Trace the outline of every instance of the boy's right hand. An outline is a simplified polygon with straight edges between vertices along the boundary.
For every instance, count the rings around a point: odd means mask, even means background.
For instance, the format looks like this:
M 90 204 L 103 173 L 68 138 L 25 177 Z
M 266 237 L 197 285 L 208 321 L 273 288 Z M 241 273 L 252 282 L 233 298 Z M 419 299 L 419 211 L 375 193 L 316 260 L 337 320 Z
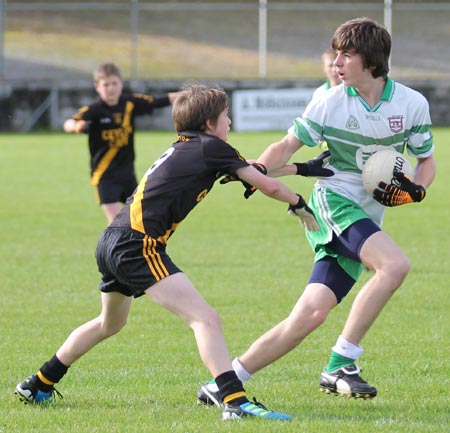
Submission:
M 312 210 L 308 206 L 302 197 L 298 194 L 299 199 L 297 205 L 289 205 L 288 209 L 288 213 L 293 216 L 297 216 L 308 231 L 319 231 L 320 227 L 316 219 Z
M 244 181 L 241 181 L 243 185 L 245 188 L 244 194 L 244 198 L 247 199 L 257 190 L 257 188 Z M 263 164 L 259 163 L 252 163 L 251 165 L 259 171 L 265 175 L 267 174 L 267 170 L 265 166 Z M 227 175 L 222 179 L 220 180 L 220 184 L 225 184 L 231 181 L 235 181 L 240 179 L 233 176 Z
M 334 173 L 331 169 L 323 168 L 324 163 L 327 161 L 330 156 L 330 151 L 328 150 L 323 152 L 317 157 L 304 163 L 293 163 L 297 168 L 297 175 L 308 177 L 314 176 L 321 177 L 329 177 L 334 175 Z
M 65 132 L 72 133 L 79 133 L 86 132 L 88 127 L 88 122 L 84 120 L 67 119 L 64 123 L 63 128 Z
M 77 120 L 79 121 L 74 121 L 76 122 L 74 126 L 74 132 L 79 133 L 85 132 L 87 128 L 88 124 L 85 120 Z

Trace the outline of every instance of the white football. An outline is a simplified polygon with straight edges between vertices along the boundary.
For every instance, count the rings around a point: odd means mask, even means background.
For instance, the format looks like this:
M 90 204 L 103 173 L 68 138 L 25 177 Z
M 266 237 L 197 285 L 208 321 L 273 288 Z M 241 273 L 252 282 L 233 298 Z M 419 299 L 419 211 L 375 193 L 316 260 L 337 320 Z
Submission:
M 379 183 L 381 181 L 389 185 L 391 184 L 398 185 L 397 179 L 393 177 L 394 171 L 400 171 L 409 177 L 412 177 L 413 173 L 413 168 L 409 160 L 402 154 L 392 149 L 388 149 L 386 150 L 381 150 L 376 152 L 369 157 L 363 167 L 362 176 L 363 185 L 367 192 L 372 193 Z

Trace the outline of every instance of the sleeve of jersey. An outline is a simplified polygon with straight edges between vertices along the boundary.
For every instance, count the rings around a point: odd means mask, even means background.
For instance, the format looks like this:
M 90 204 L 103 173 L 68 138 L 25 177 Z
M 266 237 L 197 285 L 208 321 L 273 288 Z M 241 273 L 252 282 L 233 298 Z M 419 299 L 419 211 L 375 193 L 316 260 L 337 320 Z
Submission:
M 227 174 L 234 175 L 237 169 L 244 167 L 249 165 L 245 159 L 240 154 L 237 150 L 227 143 L 217 138 L 208 140 L 204 143 L 203 150 L 206 165 L 210 168 Z
M 151 114 L 155 108 L 160 108 L 171 105 L 169 99 L 167 95 L 163 96 L 155 97 L 151 95 L 138 94 L 136 93 L 132 95 L 133 97 L 133 101 L 135 104 L 135 113 L 139 115 L 140 114 Z
M 421 103 L 416 104 L 417 109 L 414 121 L 414 125 L 411 130 L 407 146 L 408 154 L 414 157 L 420 157 L 424 158 L 429 156 L 434 152 L 433 137 L 430 128 L 431 124 L 431 120 L 429 112 L 429 105 L 427 101 L 424 97 L 421 97 Z
M 323 135 L 323 127 L 325 112 L 325 104 L 312 101 L 307 107 L 301 117 L 297 117 L 293 122 L 293 125 L 288 130 L 288 134 L 293 135 L 304 144 L 309 147 L 313 147 L 324 140 Z
M 92 120 L 93 116 L 92 117 L 93 109 L 89 106 L 84 106 L 80 108 L 79 108 L 75 114 L 71 117 L 75 120 Z

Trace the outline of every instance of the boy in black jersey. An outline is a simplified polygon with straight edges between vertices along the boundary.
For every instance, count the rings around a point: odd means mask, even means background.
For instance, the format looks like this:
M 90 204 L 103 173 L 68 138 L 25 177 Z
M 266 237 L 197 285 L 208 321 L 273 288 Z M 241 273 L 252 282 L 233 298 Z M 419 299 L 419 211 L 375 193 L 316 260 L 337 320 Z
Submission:
M 134 168 L 135 153 L 134 148 L 134 120 L 136 116 L 151 114 L 155 108 L 160 108 L 171 105 L 179 93 L 174 92 L 158 97 L 140 94 L 122 94 L 123 84 L 119 68 L 114 63 L 106 63 L 98 66 L 94 72 L 94 86 L 99 98 L 90 105 L 81 107 L 72 117 L 64 122 L 64 131 L 77 133 L 84 132 L 89 135 L 89 142 L 91 177 L 91 182 L 96 192 L 97 200 L 102 207 L 109 223 L 113 220 L 126 200 L 133 192 L 137 185 L 137 181 Z
M 99 316 L 75 329 L 50 360 L 44 363 L 38 372 L 16 386 L 16 391 L 22 401 L 33 403 L 51 401 L 55 393 L 54 384 L 60 381 L 72 364 L 101 341 L 120 331 L 126 323 L 132 299 L 145 294 L 158 304 L 177 315 L 193 330 L 201 358 L 218 385 L 220 398 L 224 403 L 222 419 L 249 417 L 288 420 L 291 416 L 267 410 L 258 404 L 248 401 L 242 384 L 233 370 L 222 331 L 220 317 L 206 302 L 188 278 L 172 261 L 166 252 L 166 245 L 170 237 L 187 215 L 207 194 L 220 175 L 227 174 L 256 187 L 269 197 L 289 203 L 289 210 L 297 215 L 309 229 L 317 229 L 315 217 L 302 199 L 278 180 L 263 175 L 264 167 L 249 164 L 238 152 L 226 142 L 231 123 L 228 114 L 228 101 L 226 93 L 218 88 L 191 84 L 181 92 L 173 105 L 173 117 L 178 139 L 146 172 L 133 195 L 128 198 L 126 204 L 100 238 L 96 252 L 97 264 L 102 275 L 101 286 L 102 309 Z M 316 176 L 321 174 L 320 167 L 316 167 Z

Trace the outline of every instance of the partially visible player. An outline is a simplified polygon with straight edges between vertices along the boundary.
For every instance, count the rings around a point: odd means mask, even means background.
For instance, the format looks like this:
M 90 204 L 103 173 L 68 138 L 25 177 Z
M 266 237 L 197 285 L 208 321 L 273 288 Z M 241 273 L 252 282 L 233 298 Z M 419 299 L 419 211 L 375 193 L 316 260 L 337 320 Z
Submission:
M 223 335 L 219 316 L 206 302 L 188 278 L 172 261 L 166 252 L 166 244 L 178 226 L 195 206 L 202 201 L 222 174 L 232 175 L 256 187 L 269 197 L 288 203 L 290 211 L 296 213 L 307 228 L 317 229 L 316 220 L 302 198 L 276 179 L 265 176 L 263 167 L 249 164 L 226 142 L 231 122 L 228 116 L 228 97 L 220 88 L 190 85 L 183 90 L 174 103 L 173 110 L 174 125 L 178 133 L 177 141 L 150 167 L 121 211 L 100 237 L 96 252 L 97 263 L 102 276 L 100 285 L 102 304 L 101 315 L 75 329 L 52 357 L 42 365 L 38 372 L 17 385 L 16 390 L 21 400 L 32 403 L 51 401 L 56 391 L 53 385 L 62 379 L 72 364 L 103 340 L 119 332 L 126 323 L 132 299 L 145 295 L 183 320 L 193 331 L 201 358 L 218 385 L 220 398 L 225 404 L 222 419 L 250 417 L 289 420 L 288 415 L 267 410 L 258 404 L 249 402 L 242 384 L 233 370 Z
M 330 47 L 323 53 L 321 57 L 323 70 L 326 80 L 322 85 L 315 89 L 313 94 L 312 99 L 319 98 L 323 97 L 326 92 L 331 88 L 340 84 L 341 81 L 337 73 L 336 68 L 334 64 L 336 57 L 336 53 L 334 49 Z M 325 150 L 328 148 L 325 140 L 319 143 L 321 150 Z
M 336 53 L 334 49 L 330 48 L 323 53 L 321 57 L 323 70 L 326 80 L 322 85 L 315 89 L 312 98 L 322 97 L 324 93 L 331 88 L 341 83 L 341 81 L 337 73 L 336 68 L 334 64 L 336 57 Z
M 123 84 L 119 68 L 114 63 L 105 63 L 98 66 L 94 72 L 94 86 L 99 98 L 90 105 L 81 107 L 72 118 L 66 120 L 63 126 L 65 132 L 87 133 L 89 137 L 89 142 L 91 177 L 91 182 L 96 192 L 98 202 L 102 207 L 109 224 L 121 209 L 124 202 L 133 192 L 137 185 L 134 165 L 135 157 L 134 141 L 135 123 L 135 117 L 152 113 L 156 109 L 168 106 L 174 101 L 179 93 L 173 92 L 158 96 L 138 94 L 123 94 Z
M 275 361 L 296 347 L 325 321 L 330 311 L 344 299 L 360 276 L 364 266 L 374 272 L 362 287 L 355 299 L 341 334 L 332 348 L 328 362 L 320 374 L 319 385 L 321 391 L 360 398 L 374 398 L 378 390 L 362 378 L 357 362 L 363 351 L 361 341 L 380 314 L 384 307 L 403 282 L 410 269 L 410 263 L 405 253 L 381 227 L 386 206 L 394 206 L 422 202 L 436 172 L 429 106 L 424 96 L 388 77 L 391 40 L 388 31 L 371 19 L 359 18 L 348 21 L 337 28 L 332 39 L 332 46 L 337 54 L 334 64 L 342 83 L 326 91 L 323 97 L 313 99 L 301 117 L 294 120 L 293 125 L 282 139 L 270 145 L 256 161 L 265 165 L 270 173 L 283 167 L 302 146 L 313 147 L 325 139 L 330 150 L 330 160 L 326 167 L 334 171 L 334 177 L 320 178 L 314 188 L 309 204 L 319 221 L 320 231 L 307 231 L 306 235 L 315 254 L 315 261 L 306 288 L 288 316 L 251 344 L 245 352 L 233 361 L 233 366 L 239 378 L 243 381 L 250 379 L 254 373 Z M 401 172 L 397 172 L 398 187 L 386 187 L 382 182 L 372 195 L 364 189 L 361 173 L 364 162 L 370 155 L 382 149 L 395 149 L 400 152 L 407 151 L 417 162 L 413 179 L 408 179 Z M 220 404 L 213 383 L 204 383 L 198 394 L 199 401 Z M 290 174 L 296 174 L 296 165 L 290 165 Z

